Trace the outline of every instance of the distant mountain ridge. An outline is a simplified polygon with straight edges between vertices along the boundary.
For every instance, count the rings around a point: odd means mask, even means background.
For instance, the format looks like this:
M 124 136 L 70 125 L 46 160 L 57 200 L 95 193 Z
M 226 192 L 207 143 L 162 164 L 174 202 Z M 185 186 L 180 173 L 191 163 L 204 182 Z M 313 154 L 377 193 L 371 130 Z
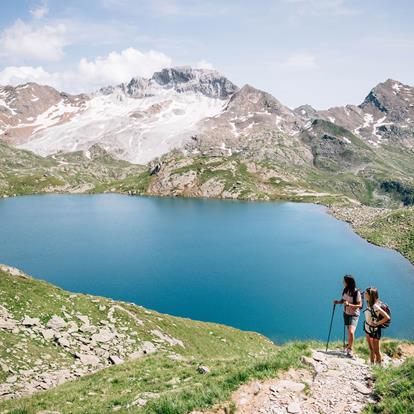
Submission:
M 59 152 L 86 151 L 93 145 L 98 144 L 115 157 L 137 163 L 146 163 L 176 148 L 181 149 L 190 154 L 218 155 L 241 154 L 256 158 L 276 157 L 281 162 L 286 154 L 285 162 L 312 162 L 312 151 L 307 144 L 314 120 L 320 119 L 344 128 L 374 149 L 382 145 L 395 145 L 409 149 L 414 148 L 414 88 L 390 79 L 374 87 L 359 106 L 351 105 L 319 111 L 307 105 L 292 110 L 267 93 L 245 84 L 241 89 L 217 71 L 187 67 L 175 67 L 155 72 L 151 78 L 133 78 L 130 82 L 103 88 L 92 94 L 71 95 L 59 92 L 52 88 L 31 83 L 14 87 L 0 87 L 0 139 L 44 156 Z M 280 154 L 280 146 L 295 148 L 295 152 Z

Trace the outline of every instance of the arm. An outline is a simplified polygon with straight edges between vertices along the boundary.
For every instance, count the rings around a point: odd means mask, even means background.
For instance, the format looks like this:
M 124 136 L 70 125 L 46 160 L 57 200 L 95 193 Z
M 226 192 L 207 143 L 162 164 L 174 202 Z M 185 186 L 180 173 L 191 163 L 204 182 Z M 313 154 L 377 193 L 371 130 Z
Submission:
M 344 300 L 342 299 L 340 300 L 334 300 L 333 303 L 336 304 L 343 304 L 344 302 Z
M 378 312 L 381 317 L 382 315 L 382 319 L 379 320 L 373 323 L 374 326 L 380 326 L 387 322 L 389 319 L 390 321 L 390 316 L 380 307 L 378 306 L 376 309 Z
M 358 308 L 358 309 L 362 308 L 362 302 L 360 301 L 355 304 L 352 304 L 347 301 L 343 301 L 343 303 L 344 303 L 346 307 L 347 306 L 351 308 Z

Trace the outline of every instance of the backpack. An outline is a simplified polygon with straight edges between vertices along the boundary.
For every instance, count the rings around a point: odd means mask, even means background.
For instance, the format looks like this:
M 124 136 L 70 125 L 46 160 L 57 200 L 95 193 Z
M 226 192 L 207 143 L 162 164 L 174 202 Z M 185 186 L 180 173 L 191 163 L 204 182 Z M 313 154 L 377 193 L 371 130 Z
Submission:
M 387 313 L 390 318 L 389 320 L 382 325 L 382 328 L 388 328 L 390 326 L 391 322 L 391 310 L 388 304 L 384 303 L 385 302 L 380 302 L 380 306 L 383 311 Z
M 383 302 L 379 302 L 379 305 L 382 310 L 387 313 L 387 314 L 390 318 L 388 321 L 381 325 L 381 329 L 382 327 L 384 329 L 389 327 L 391 323 L 391 310 L 388 304 L 387 304 Z M 378 317 L 374 311 L 374 310 L 370 308 L 371 310 L 371 315 L 376 319 L 378 319 Z
M 360 310 L 361 309 L 363 308 L 364 300 L 364 295 L 362 293 L 360 289 L 355 289 L 353 296 L 353 304 L 355 304 L 357 303 L 357 299 L 358 293 L 359 291 L 361 298 L 361 306 Z

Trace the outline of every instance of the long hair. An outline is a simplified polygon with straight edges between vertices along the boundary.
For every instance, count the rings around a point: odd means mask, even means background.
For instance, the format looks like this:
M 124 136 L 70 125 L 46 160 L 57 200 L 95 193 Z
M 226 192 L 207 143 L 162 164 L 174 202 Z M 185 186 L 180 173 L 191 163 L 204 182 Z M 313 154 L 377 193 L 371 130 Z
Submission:
M 370 287 L 366 289 L 366 293 L 368 294 L 368 303 L 369 307 L 371 307 L 376 303 L 379 298 L 378 289 L 374 287 Z
M 351 275 L 346 275 L 344 276 L 345 286 L 342 294 L 346 293 L 347 294 L 351 296 L 352 296 L 355 294 L 356 288 L 356 283 L 354 277 Z

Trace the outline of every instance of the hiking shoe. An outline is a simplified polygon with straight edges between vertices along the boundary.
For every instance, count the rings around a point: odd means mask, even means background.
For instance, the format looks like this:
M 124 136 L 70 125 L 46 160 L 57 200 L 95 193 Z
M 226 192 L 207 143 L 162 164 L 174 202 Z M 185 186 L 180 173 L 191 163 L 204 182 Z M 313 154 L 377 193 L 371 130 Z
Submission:
M 351 349 L 347 348 L 346 351 L 346 356 L 349 358 L 354 358 L 354 357 L 353 353 Z

